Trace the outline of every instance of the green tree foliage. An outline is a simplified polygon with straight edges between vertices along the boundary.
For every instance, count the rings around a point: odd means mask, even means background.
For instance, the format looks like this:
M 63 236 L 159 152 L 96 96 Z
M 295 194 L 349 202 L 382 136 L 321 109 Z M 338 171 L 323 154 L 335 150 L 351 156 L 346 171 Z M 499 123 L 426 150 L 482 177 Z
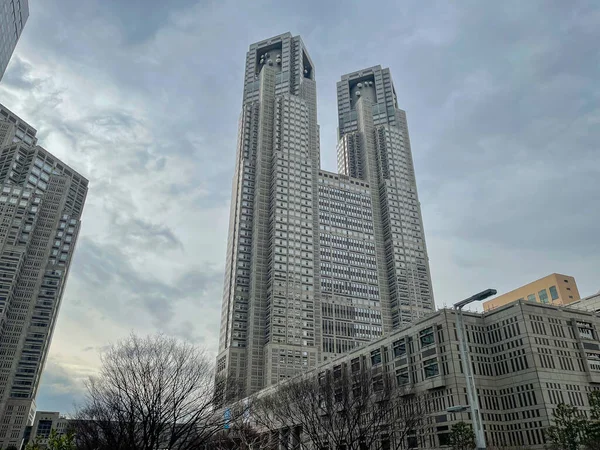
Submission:
M 71 431 L 65 434 L 60 434 L 54 429 L 52 429 L 48 438 L 47 446 L 43 448 L 50 450 L 76 450 L 75 439 L 74 435 Z M 42 450 L 42 446 L 36 441 L 31 442 L 27 445 L 25 450 Z M 17 450 L 16 447 L 13 448 Z
M 600 391 L 593 391 L 588 396 L 591 410 L 590 411 L 590 418 L 586 426 L 585 435 L 583 439 L 583 444 L 587 450 L 600 450 Z
M 33 441 L 33 442 L 28 443 L 25 449 L 26 450 L 41 450 L 41 446 L 40 445 L 37 441 Z
M 76 450 L 75 440 L 74 433 L 70 432 L 60 435 L 53 429 L 50 434 L 48 441 L 48 450 Z
M 459 422 L 452 426 L 450 437 L 450 442 L 452 450 L 471 450 L 476 448 L 475 440 L 475 435 L 473 429 L 469 425 L 464 422 Z
M 558 405 L 553 414 L 554 418 L 554 425 L 548 428 L 548 441 L 550 449 L 559 450 L 579 450 L 584 440 L 586 434 L 587 422 L 578 411 L 577 407 L 561 403 Z

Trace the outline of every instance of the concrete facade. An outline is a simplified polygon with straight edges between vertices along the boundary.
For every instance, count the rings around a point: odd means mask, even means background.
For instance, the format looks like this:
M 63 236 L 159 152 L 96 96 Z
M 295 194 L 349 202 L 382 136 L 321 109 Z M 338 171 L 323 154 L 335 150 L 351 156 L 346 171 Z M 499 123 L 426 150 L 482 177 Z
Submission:
M 340 175 L 320 170 L 319 128 L 317 123 L 315 67 L 301 38 L 287 33 L 251 45 L 246 58 L 243 105 L 239 123 L 237 156 L 233 182 L 217 374 L 241 382 L 247 395 L 291 377 L 435 310 L 405 113 L 399 109 L 389 70 L 378 66 L 343 76 L 337 87 L 340 125 L 338 151 Z
M 600 292 L 586 297 L 572 303 L 568 306 L 577 309 L 581 309 L 592 312 L 600 312 Z
M 552 412 L 560 402 L 569 403 L 587 412 L 589 408 L 587 393 L 600 388 L 600 315 L 563 307 L 517 301 L 482 314 L 463 312 L 466 330 L 488 447 L 524 447 L 543 450 L 545 442 L 544 430 L 551 424 Z M 448 407 L 468 405 L 465 382 L 456 330 L 456 316 L 454 310 L 445 309 L 393 332 L 389 335 L 322 365 L 305 375 L 322 376 L 326 371 L 367 369 L 387 372 L 395 376 L 398 387 L 414 393 L 427 395 L 431 409 L 426 421 L 426 426 L 412 437 L 412 444 L 420 448 L 446 448 L 452 426 L 459 421 L 470 422 L 470 412 L 448 413 Z M 277 386 L 266 389 L 264 393 L 276 393 Z
M 24 26 L 29 16 L 29 9 L 28 0 L 0 0 L 0 81 L 3 76 L 21 34 Z
M 23 448 L 30 442 L 35 442 L 42 448 L 47 448 L 48 439 L 52 430 L 56 430 L 57 435 L 61 435 L 67 433 L 69 426 L 69 420 L 58 412 L 42 411 L 36 411 L 33 424 L 27 427 L 23 444 Z
M 569 304 L 580 299 L 580 295 L 574 277 L 561 274 L 554 273 L 502 295 L 496 297 L 483 303 L 484 311 L 491 310 L 518 300 L 523 300 L 527 301 L 560 306 Z
M 50 344 L 81 223 L 81 216 L 87 193 L 88 180 L 83 177 L 37 144 L 36 130 L 0 104 L 0 238 L 0 449 L 13 444 L 19 447 L 25 427 L 34 420 L 36 394 Z

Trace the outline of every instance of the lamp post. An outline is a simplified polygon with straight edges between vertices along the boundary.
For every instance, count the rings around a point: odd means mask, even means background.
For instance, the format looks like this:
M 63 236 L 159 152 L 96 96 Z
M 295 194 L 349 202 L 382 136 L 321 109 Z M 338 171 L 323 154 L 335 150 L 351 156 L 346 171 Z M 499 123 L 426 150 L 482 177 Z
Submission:
M 467 395 L 470 407 L 477 449 L 482 450 L 486 449 L 485 437 L 478 398 L 476 391 L 475 382 L 473 374 L 473 370 L 467 343 L 462 312 L 463 307 L 475 301 L 481 301 L 497 293 L 496 289 L 488 289 L 455 304 L 457 332 L 460 344 L 460 349 L 462 362 L 466 383 Z

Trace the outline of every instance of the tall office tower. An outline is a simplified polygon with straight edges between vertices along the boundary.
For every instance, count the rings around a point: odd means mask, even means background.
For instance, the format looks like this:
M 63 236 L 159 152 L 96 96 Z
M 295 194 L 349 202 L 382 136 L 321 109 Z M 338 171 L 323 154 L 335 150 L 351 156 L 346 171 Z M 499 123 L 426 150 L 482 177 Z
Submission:
M 397 98 L 389 70 L 377 66 L 343 76 L 337 85 L 339 131 L 338 152 L 338 170 L 345 175 L 367 181 L 370 185 L 370 194 L 373 211 L 373 224 L 384 328 L 396 328 L 432 312 L 434 308 L 433 294 L 423 226 L 405 112 L 398 108 Z
M 377 67 L 345 76 L 338 85 L 340 116 L 340 175 L 320 169 L 319 129 L 317 124 L 315 68 L 301 39 L 287 33 L 252 45 L 247 53 L 242 111 L 239 124 L 236 163 L 233 186 L 217 372 L 218 376 L 238 381 L 245 396 L 315 366 L 433 310 L 432 292 L 422 225 L 404 113 L 398 109 L 388 70 Z
M 23 29 L 29 15 L 29 9 L 28 0 L 0 0 L 0 81 L 3 76 Z
M 314 79 L 314 67 L 301 39 L 288 33 L 251 45 L 247 54 L 242 111 L 240 120 L 231 209 L 219 352 L 217 363 L 218 373 L 239 381 L 245 393 L 251 393 L 316 364 L 319 356 L 319 333 L 316 326 L 318 287 L 314 275 L 315 252 L 314 231 L 316 223 L 316 188 L 319 164 L 318 128 L 316 121 L 316 87 Z
M 0 449 L 14 444 L 19 448 L 25 427 L 31 424 L 35 410 L 35 398 L 50 343 L 80 226 L 80 219 L 87 192 L 88 181 L 65 164 L 37 145 L 36 131 L 0 104 L 0 382 Z

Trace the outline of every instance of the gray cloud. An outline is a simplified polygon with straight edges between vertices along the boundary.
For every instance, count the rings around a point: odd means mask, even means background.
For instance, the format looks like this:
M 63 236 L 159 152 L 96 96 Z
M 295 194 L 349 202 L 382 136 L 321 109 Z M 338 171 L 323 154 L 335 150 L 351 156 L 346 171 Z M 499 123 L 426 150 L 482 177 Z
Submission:
M 203 272 L 198 270 L 186 272 L 171 283 L 161 281 L 157 273 L 139 273 L 125 254 L 113 245 L 100 245 L 87 238 L 82 238 L 78 245 L 77 255 L 73 265 L 73 274 L 100 294 L 108 287 L 113 285 L 120 295 L 114 299 L 107 295 L 97 307 L 114 319 L 126 323 L 131 317 L 125 312 L 132 307 L 131 303 L 153 317 L 156 327 L 168 327 L 175 316 L 175 311 L 179 303 L 193 298 L 200 299 L 212 288 L 221 284 L 222 276 L 221 272 Z
M 73 370 L 73 368 L 68 368 L 64 367 L 55 361 L 51 360 L 47 363 L 42 376 L 42 382 L 45 387 L 38 395 L 36 401 L 44 407 L 37 410 L 55 411 L 59 411 L 63 414 L 74 414 L 77 404 L 81 404 L 84 400 L 85 396 L 85 391 L 84 382 L 87 378 L 85 371 Z
M 154 249 L 158 251 L 162 248 L 183 248 L 182 242 L 178 239 L 173 230 L 166 226 L 152 223 L 140 218 L 130 217 L 119 215 L 116 210 L 113 219 L 113 229 L 120 234 L 123 240 L 127 240 L 129 245 L 134 244 L 139 248 L 140 247 L 150 250 Z
M 39 86 L 39 80 L 34 80 L 30 79 L 31 65 L 20 58 L 16 54 L 11 63 L 11 70 L 7 72 L 6 76 L 3 79 L 3 83 L 13 86 L 19 89 L 28 90 L 32 90 Z
M 596 150 L 600 127 L 591 126 L 600 119 L 599 93 L 594 81 L 600 74 L 597 64 L 598 49 L 576 22 L 577 16 L 585 12 L 556 6 L 548 11 L 546 19 L 527 28 L 528 16 L 507 11 L 499 14 L 486 8 L 474 9 L 470 27 L 462 27 L 456 41 L 467 43 L 468 36 L 479 35 L 483 38 L 466 44 L 474 64 L 440 111 L 441 125 L 432 130 L 438 135 L 431 138 L 425 163 L 428 169 L 424 192 L 427 200 L 443 205 L 440 212 L 450 219 L 432 227 L 438 233 L 447 235 L 451 232 L 464 239 L 485 241 L 518 251 L 524 249 L 542 249 L 563 255 L 578 254 L 583 257 L 597 256 L 600 246 L 592 225 L 600 220 L 600 211 L 589 206 L 600 201 L 597 181 L 600 176 L 600 158 Z M 493 19 L 499 31 L 487 34 L 483 28 Z M 504 53 L 484 53 L 488 48 L 502 48 Z M 515 37 L 507 42 L 506 35 Z
M 441 306 L 488 286 L 504 291 L 554 271 L 575 275 L 583 295 L 599 290 L 598 223 L 600 152 L 599 67 L 600 9 L 594 1 L 462 2 L 382 1 L 376 5 L 385 14 L 371 14 L 364 2 L 304 2 L 301 8 L 291 3 L 262 0 L 247 5 L 231 0 L 217 2 L 133 0 L 125 2 L 52 0 L 36 3 L 16 53 L 0 86 L 0 100 L 37 128 L 43 145 L 91 179 L 81 235 L 52 350 L 68 374 L 72 372 L 70 357 L 90 358 L 96 349 L 132 331 L 162 330 L 216 350 L 230 193 L 247 44 L 289 30 L 302 35 L 315 63 L 318 86 L 322 166 L 335 171 L 336 82 L 341 74 L 377 64 L 391 67 L 400 106 L 407 111 L 437 302 Z M 45 380 L 37 403 L 41 408 L 60 407 L 48 397 L 50 386 Z

